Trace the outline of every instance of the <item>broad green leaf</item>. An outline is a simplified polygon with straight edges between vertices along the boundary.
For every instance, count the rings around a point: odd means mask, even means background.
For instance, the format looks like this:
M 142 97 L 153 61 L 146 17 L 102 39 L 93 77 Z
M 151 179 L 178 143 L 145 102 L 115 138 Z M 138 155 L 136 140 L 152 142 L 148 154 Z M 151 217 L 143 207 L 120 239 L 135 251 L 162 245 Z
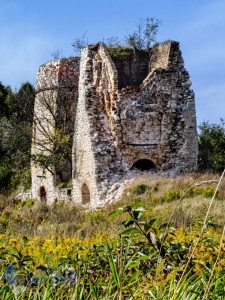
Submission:
M 139 257 L 139 259 L 138 257 L 136 261 L 142 261 L 149 260 L 149 256 L 147 255 L 143 255 Z
M 149 220 L 150 221 L 146 224 L 150 227 L 148 228 L 152 227 L 157 220 L 156 218 Z
M 137 209 L 140 205 L 144 205 L 146 203 L 143 201 L 139 201 L 141 202 L 137 202 L 131 205 L 133 206 L 131 207 L 136 208 L 137 206 Z
M 137 208 L 136 208 L 132 211 L 143 212 L 146 210 L 142 207 L 139 207 Z
M 169 226 L 169 224 L 167 223 L 162 224 L 159 228 L 159 230 L 163 229 Z
M 140 233 L 140 230 L 137 228 L 131 228 L 124 230 L 121 234 L 125 235 L 128 234 L 128 235 L 131 234 L 136 233 Z
M 156 218 L 158 219 L 153 219 L 149 220 L 148 224 L 150 224 L 150 226 L 156 225 L 162 221 L 164 219 L 162 218 Z
M 129 226 L 134 224 L 134 220 L 131 219 L 123 222 L 122 223 L 125 227 L 129 227 Z
M 144 225 L 144 229 L 147 233 L 151 228 L 151 226 L 149 226 L 149 224 L 146 223 L 142 225 Z
M 125 210 L 122 208 L 120 208 L 116 210 L 109 214 L 109 217 L 112 217 L 117 215 L 123 212 Z
M 142 214 L 142 213 L 143 212 L 139 211 L 134 210 L 133 212 L 133 216 L 135 220 L 139 220 Z

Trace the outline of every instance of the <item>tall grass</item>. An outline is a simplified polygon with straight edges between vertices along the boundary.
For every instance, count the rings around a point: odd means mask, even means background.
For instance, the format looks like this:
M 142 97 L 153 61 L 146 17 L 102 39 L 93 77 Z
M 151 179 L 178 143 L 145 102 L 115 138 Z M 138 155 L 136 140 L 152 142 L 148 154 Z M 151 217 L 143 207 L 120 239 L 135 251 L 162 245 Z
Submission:
M 90 213 L 82 211 L 72 204 L 57 202 L 50 206 L 30 200 L 25 203 L 19 201 L 12 197 L 5 200 L 5 206 L 2 200 L 0 207 L 1 214 L 0 219 L 0 252 L 1 258 L 0 299 L 147 299 L 179 300 L 188 299 L 225 299 L 225 280 L 224 276 L 225 266 L 224 240 L 225 226 L 225 219 L 222 208 L 225 195 L 223 187 L 225 170 L 220 177 L 212 175 L 205 175 L 198 178 L 188 176 L 176 179 L 155 179 L 151 181 L 140 182 L 137 186 L 130 186 L 120 201 L 104 209 Z M 67 270 L 72 267 L 77 276 L 75 281 L 70 281 Z M 38 242 L 32 243 L 36 235 L 42 236 Z M 7 273 L 10 264 L 13 265 L 14 271 Z M 181 217 L 189 220 L 186 224 L 180 222 Z M 114 213 L 114 217 L 108 217 L 111 211 L 120 212 Z M 32 253 L 35 248 L 39 249 L 36 253 Z M 32 279 L 28 275 L 32 271 Z M 47 244 L 50 249 L 45 250 Z M 220 219 L 216 221 L 219 213 Z M 14 231 L 20 238 L 16 237 Z

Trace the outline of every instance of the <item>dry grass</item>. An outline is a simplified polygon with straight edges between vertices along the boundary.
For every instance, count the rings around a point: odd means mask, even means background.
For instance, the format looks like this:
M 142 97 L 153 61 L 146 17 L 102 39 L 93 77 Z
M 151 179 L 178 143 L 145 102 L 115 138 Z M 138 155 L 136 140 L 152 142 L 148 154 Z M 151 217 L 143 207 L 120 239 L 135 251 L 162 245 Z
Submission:
M 120 207 L 124 207 L 128 205 L 134 206 L 142 206 L 146 209 L 145 218 L 149 219 L 161 217 L 167 221 L 175 206 L 177 206 L 172 218 L 172 221 L 175 227 L 190 226 L 197 223 L 201 223 L 206 213 L 211 197 L 216 185 L 211 180 L 218 181 L 220 175 L 210 174 L 195 174 L 174 178 L 153 176 L 150 178 L 143 178 L 129 184 L 121 200 L 102 209 L 91 212 L 85 212 L 73 204 L 69 204 L 62 202 L 55 203 L 51 206 L 31 200 L 24 203 L 17 200 L 12 196 L 0 196 L 0 232 L 5 232 L 18 235 L 33 235 L 50 236 L 54 235 L 69 236 L 76 236 L 79 238 L 85 238 L 95 236 L 101 234 L 105 236 L 110 236 L 116 234 L 122 229 L 121 222 L 128 217 L 122 214 L 114 218 L 109 218 L 109 213 Z M 220 228 L 225 222 L 225 218 L 223 213 L 225 204 L 225 180 L 223 180 L 209 216 L 211 223 Z M 202 185 L 189 188 L 203 181 Z M 178 203 L 179 199 L 185 194 L 184 198 Z

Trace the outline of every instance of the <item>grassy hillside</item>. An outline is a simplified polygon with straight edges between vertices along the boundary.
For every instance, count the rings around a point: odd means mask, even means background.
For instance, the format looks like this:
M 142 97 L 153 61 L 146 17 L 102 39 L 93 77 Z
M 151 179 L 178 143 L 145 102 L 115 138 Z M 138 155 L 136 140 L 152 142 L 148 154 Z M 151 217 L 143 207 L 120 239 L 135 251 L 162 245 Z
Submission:
M 89 212 L 83 210 L 72 203 L 66 203 L 62 201 L 55 202 L 52 206 L 48 206 L 33 199 L 24 202 L 15 199 L 12 194 L 10 197 L 1 196 L 0 207 L 0 233 L 6 233 L 10 235 L 39 235 L 44 237 L 51 236 L 56 234 L 62 236 L 75 236 L 79 238 L 83 238 L 92 237 L 101 234 L 108 236 L 119 232 L 121 228 L 121 223 L 126 216 L 122 215 L 115 218 L 110 218 L 108 214 L 120 207 L 133 206 L 142 206 L 146 210 L 144 218 L 149 219 L 157 217 L 166 221 L 169 217 L 176 228 L 185 226 L 186 227 L 191 226 L 197 223 L 201 223 L 204 217 L 220 176 L 213 174 L 205 174 L 203 175 L 188 175 L 178 178 L 170 178 L 156 177 L 151 180 L 140 180 L 132 183 L 132 185 L 128 186 L 121 200 L 102 209 Z M 225 185 L 225 178 L 221 184 L 209 216 L 210 221 L 217 227 L 221 227 L 224 223 L 225 219 L 224 213 Z
M 17 201 L 13 196 L 1 198 L 0 237 L 0 254 L 1 258 L 0 299 L 169 299 L 225 299 L 225 280 L 224 276 L 225 266 L 224 216 L 225 180 L 214 174 L 188 175 L 178 178 L 165 178 L 161 177 L 137 181 L 128 186 L 121 200 L 102 209 L 91 211 L 85 211 L 71 203 L 57 202 L 50 206 L 30 199 L 26 202 Z M 221 180 L 217 194 L 215 191 L 219 181 Z

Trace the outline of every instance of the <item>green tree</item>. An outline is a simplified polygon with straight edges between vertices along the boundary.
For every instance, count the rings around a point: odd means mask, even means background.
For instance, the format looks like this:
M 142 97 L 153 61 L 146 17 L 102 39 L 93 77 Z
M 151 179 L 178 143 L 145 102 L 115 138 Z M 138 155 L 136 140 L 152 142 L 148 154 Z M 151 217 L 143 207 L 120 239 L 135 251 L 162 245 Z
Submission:
M 148 17 L 144 19 L 140 19 L 136 25 L 136 29 L 135 31 L 124 36 L 122 40 L 116 36 L 112 36 L 107 38 L 103 38 L 101 42 L 108 47 L 130 47 L 138 49 L 149 49 L 155 43 L 161 21 L 152 17 Z M 73 48 L 77 55 L 79 55 L 82 49 L 89 44 L 89 40 L 85 34 L 80 37 L 76 38 L 72 44 Z M 95 44 L 92 41 L 91 44 Z
M 33 86 L 29 83 L 24 83 L 17 92 L 13 93 L 13 94 L 8 105 L 8 107 L 10 114 L 8 119 L 4 118 L 1 123 L 2 131 L 2 145 L 6 155 L 10 161 L 10 164 L 16 169 L 22 169 L 27 168 L 30 164 L 30 153 L 32 133 L 33 111 L 34 102 L 35 96 L 35 91 Z
M 0 83 L 0 118 L 5 117 L 9 117 L 10 112 L 8 103 L 9 104 L 12 93 L 11 89 L 9 87 L 2 85 L 1 81 Z
M 12 173 L 11 169 L 8 165 L 7 158 L 7 150 L 6 146 L 4 142 L 4 136 L 6 135 L 6 131 L 4 127 L 5 124 L 9 121 L 10 113 L 9 105 L 8 105 L 12 96 L 12 92 L 10 88 L 5 86 L 4 85 L 0 83 L 0 190 L 6 189 L 9 186 L 10 180 Z
M 161 23 L 161 21 L 155 18 L 150 17 L 152 18 L 147 17 L 146 19 L 140 19 L 137 25 L 136 26 L 136 30 L 132 33 L 125 36 L 125 43 L 129 46 L 139 49 L 149 49 L 152 45 L 152 44 L 156 42 L 156 38 L 158 31 L 159 26 Z
M 210 124 L 207 122 L 203 122 L 199 127 L 200 132 L 198 137 L 199 147 L 199 157 L 198 161 L 199 169 L 203 171 L 209 170 L 218 172 L 223 170 L 225 166 L 225 123 L 223 119 L 221 119 L 221 124 Z
M 24 83 L 19 90 L 13 93 L 9 88 L 2 87 L 7 93 L 2 94 L 1 103 L 4 103 L 5 110 L 0 117 L 0 153 L 1 157 L 0 166 L 0 181 L 1 179 L 0 190 L 8 189 L 13 180 L 14 180 L 14 187 L 18 184 L 23 177 L 24 172 L 28 173 L 30 166 L 30 154 L 32 133 L 33 113 L 34 100 L 35 96 L 35 91 L 33 87 L 30 83 Z M 14 179 L 17 178 L 16 181 Z

